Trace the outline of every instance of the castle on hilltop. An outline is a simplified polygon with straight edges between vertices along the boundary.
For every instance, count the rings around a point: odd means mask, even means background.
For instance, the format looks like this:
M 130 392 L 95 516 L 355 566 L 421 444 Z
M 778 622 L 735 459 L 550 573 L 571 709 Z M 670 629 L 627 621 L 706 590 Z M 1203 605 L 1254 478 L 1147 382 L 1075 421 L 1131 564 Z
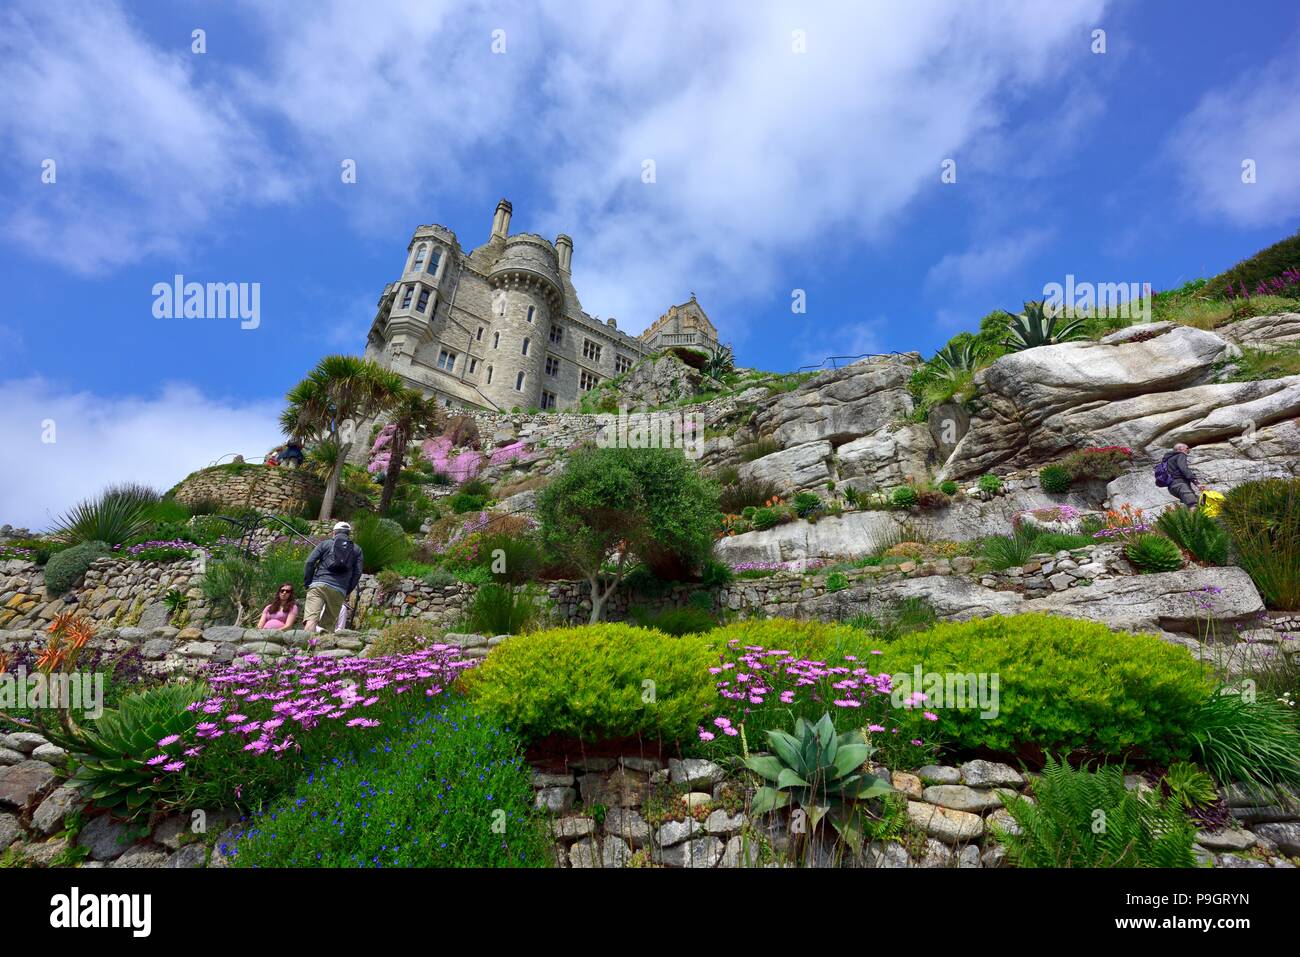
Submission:
M 571 280 L 573 240 L 562 233 L 552 242 L 534 233 L 509 234 L 512 204 L 503 198 L 497 205 L 488 242 L 464 253 L 454 233 L 441 225 L 420 225 L 411 239 L 401 277 L 384 288 L 363 354 L 447 406 L 502 411 L 516 408 L 561 409 L 570 407 L 600 382 L 629 370 L 639 358 L 659 351 L 692 349 L 707 352 L 718 346 L 718 333 L 692 294 L 690 301 L 672 307 L 637 338 L 619 330 L 613 317 L 602 323 L 584 311 Z

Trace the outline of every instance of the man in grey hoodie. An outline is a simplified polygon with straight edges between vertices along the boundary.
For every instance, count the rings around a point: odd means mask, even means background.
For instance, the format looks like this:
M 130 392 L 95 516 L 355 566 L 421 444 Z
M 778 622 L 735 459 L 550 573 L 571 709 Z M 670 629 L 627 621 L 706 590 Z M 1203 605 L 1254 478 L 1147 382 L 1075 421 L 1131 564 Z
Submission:
M 339 522 L 334 526 L 332 539 L 320 542 L 313 550 L 306 561 L 304 583 L 306 588 L 304 629 L 311 633 L 319 630 L 334 631 L 343 602 L 357 585 L 362 574 L 363 556 L 361 548 L 350 540 L 351 526 L 345 522 Z
M 1182 442 L 1174 446 L 1174 450 L 1165 456 L 1163 460 L 1170 478 L 1169 493 L 1180 500 L 1188 508 L 1195 508 L 1199 502 L 1199 479 L 1192 470 L 1188 461 L 1189 446 Z

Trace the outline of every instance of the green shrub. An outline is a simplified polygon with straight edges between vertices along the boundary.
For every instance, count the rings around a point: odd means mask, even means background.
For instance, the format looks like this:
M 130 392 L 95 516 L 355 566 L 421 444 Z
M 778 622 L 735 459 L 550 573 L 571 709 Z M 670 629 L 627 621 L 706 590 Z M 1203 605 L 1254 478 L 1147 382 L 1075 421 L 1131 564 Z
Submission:
M 1239 290 L 1243 283 L 1252 294 L 1260 282 L 1278 276 L 1289 268 L 1300 268 L 1300 231 L 1293 235 L 1269 246 L 1209 280 L 1203 287 L 1202 294 L 1207 297 L 1222 297 L 1232 290 Z
M 1253 789 L 1268 788 L 1279 784 L 1291 787 L 1300 784 L 1300 733 L 1290 709 L 1273 700 L 1253 699 L 1221 689 L 1219 693 L 1210 696 L 1188 716 L 1187 727 L 1196 760 L 1220 783 L 1243 782 Z
M 982 548 L 983 554 L 995 570 L 1004 570 L 1025 565 L 1039 550 L 1036 544 L 1041 535 L 1033 526 L 1023 523 L 1014 529 L 1011 536 L 991 536 L 983 541 Z
M 463 492 L 458 492 L 445 500 L 454 513 L 460 514 L 482 511 L 488 500 L 488 496 L 468 494 Z
M 1177 544 L 1164 536 L 1151 533 L 1141 533 L 1125 547 L 1125 554 L 1129 561 L 1142 573 L 1154 573 L 1174 571 L 1181 569 L 1184 563 L 1181 552 Z
M 1069 471 L 1062 465 L 1050 465 L 1043 468 L 1039 474 L 1040 486 L 1044 491 L 1055 494 L 1063 493 L 1069 490 L 1072 481 Z
M 1058 464 L 1065 469 L 1072 481 L 1100 480 L 1109 482 L 1117 478 L 1129 469 L 1134 454 L 1128 448 L 1116 446 L 1107 447 L 1092 447 L 1078 450 L 1067 455 Z
M 1230 539 L 1219 523 L 1200 509 L 1190 509 L 1175 504 L 1164 511 L 1156 521 L 1156 528 L 1200 561 L 1212 565 L 1223 565 L 1227 563 L 1229 553 Z
M 766 479 L 750 478 L 737 480 L 723 485 L 720 493 L 719 502 L 720 509 L 727 514 L 743 514 L 751 508 L 758 508 L 780 494 L 780 489 L 774 481 Z
M 981 491 L 987 494 L 996 494 L 1002 487 L 1003 483 L 1000 477 L 991 473 L 987 473 L 979 478 L 978 485 Z
M 1001 835 L 1011 861 L 1021 867 L 1195 867 L 1193 849 L 1196 832 L 1176 803 L 1153 794 L 1140 794 L 1125 787 L 1122 768 L 1111 765 L 1093 771 L 1071 768 L 1068 764 L 1049 759 L 1042 773 L 1031 785 L 1034 804 L 1020 796 L 998 795 L 1016 823 L 1014 832 L 1004 831 Z
M 825 587 L 827 592 L 837 592 L 846 589 L 849 584 L 847 577 L 842 572 L 833 572 L 827 577 Z
M 740 448 L 739 453 L 743 462 L 751 462 L 771 454 L 781 451 L 781 446 L 774 438 L 764 437 Z
M 137 484 L 125 484 L 107 487 L 97 498 L 82 501 L 56 521 L 54 531 L 56 537 L 72 544 L 87 542 L 102 542 L 111 547 L 123 545 L 144 533 L 153 521 L 160 497 L 156 490 Z
M 480 585 L 467 612 L 465 627 L 472 632 L 490 635 L 519 634 L 531 627 L 538 617 L 535 590 L 529 587 L 515 588 L 494 583 Z
M 1033 546 L 1036 553 L 1056 553 L 1062 551 L 1069 551 L 1097 545 L 1097 541 L 1089 535 L 1063 533 L 1057 532 L 1042 532 L 1034 539 Z
M 531 580 L 536 576 L 543 563 L 541 550 L 535 539 L 530 536 L 504 532 L 480 535 L 478 550 L 478 563 L 488 569 L 495 581 L 513 584 L 521 584 Z
M 444 568 L 438 567 L 434 567 L 422 576 L 422 581 L 426 586 L 438 588 L 444 588 L 458 583 L 459 579 L 451 572 Z
M 689 607 L 683 608 L 666 609 L 655 613 L 640 611 L 630 616 L 639 627 L 655 629 L 676 637 L 692 634 L 704 634 L 717 627 L 718 622 L 709 609 Z
M 700 578 L 703 586 L 711 589 L 725 586 L 734 580 L 735 575 L 730 565 L 710 557 L 703 565 Z
M 309 867 L 542 867 L 548 864 L 549 834 L 533 806 L 530 768 L 523 760 L 517 738 L 455 698 L 438 708 L 409 715 L 404 726 L 395 726 L 379 747 L 337 755 L 300 780 L 292 792 L 243 825 L 230 845 L 218 848 L 232 866 L 284 868 Z
M 45 588 L 47 596 L 54 598 L 62 596 L 72 589 L 83 576 L 95 559 L 109 554 L 109 549 L 105 543 L 97 541 L 86 541 L 52 554 L 45 565 Z
M 182 524 L 188 521 L 194 513 L 184 505 L 173 498 L 163 497 L 156 502 L 150 510 L 150 519 L 154 524 L 156 530 L 159 525 L 170 524 Z
M 984 719 L 979 708 L 937 708 L 940 730 L 960 748 L 1011 751 L 1026 748 L 1120 757 L 1132 753 L 1160 760 L 1186 754 L 1186 723 L 1210 692 L 1205 670 L 1186 650 L 1151 635 L 1114 632 L 1097 623 L 1036 614 L 947 623 L 902 638 L 887 647 L 873 666 L 892 674 L 911 674 L 918 664 L 923 674 L 999 675 L 999 702 L 997 716 Z
M 959 488 L 958 483 L 952 480 L 947 480 L 939 483 L 939 490 L 949 497 L 957 495 Z
M 407 559 L 411 552 L 411 543 L 402 527 L 396 522 L 367 513 L 362 515 L 353 522 L 352 540 L 363 550 L 363 571 L 372 574 Z
M 391 564 L 390 569 L 402 578 L 412 578 L 421 579 L 435 569 L 434 565 L 409 559 Z
M 214 559 L 209 562 L 201 584 L 205 597 L 219 616 L 235 624 L 248 624 L 249 615 L 260 611 L 274 596 L 277 587 L 285 581 L 296 585 L 302 581 L 308 552 L 304 546 L 282 544 L 267 549 L 258 561 L 251 561 L 241 555 Z
M 1287 610 L 1300 609 L 1300 479 L 1268 479 L 1241 484 L 1227 493 L 1219 517 L 1231 538 L 1239 564 L 1247 571 L 1270 607 Z
M 765 507 L 756 510 L 751 520 L 752 524 L 755 529 L 760 531 L 769 529 L 775 526 L 779 522 L 780 514 L 775 508 Z
M 890 497 L 891 504 L 894 508 L 902 510 L 910 509 L 917 505 L 918 499 L 918 494 L 916 490 L 910 486 L 900 486 L 892 490 Z
M 474 703 L 529 740 L 556 735 L 592 741 L 639 736 L 672 743 L 694 738 L 696 728 L 714 705 L 716 694 L 709 668 L 717 663 L 716 645 L 707 635 L 666 638 L 662 632 L 625 625 L 608 623 L 538 632 L 514 638 L 494 648 L 482 664 L 466 674 L 463 680 Z
M 808 517 L 822 507 L 822 502 L 819 496 L 810 492 L 800 492 L 795 497 L 792 504 L 797 515 L 802 518 Z

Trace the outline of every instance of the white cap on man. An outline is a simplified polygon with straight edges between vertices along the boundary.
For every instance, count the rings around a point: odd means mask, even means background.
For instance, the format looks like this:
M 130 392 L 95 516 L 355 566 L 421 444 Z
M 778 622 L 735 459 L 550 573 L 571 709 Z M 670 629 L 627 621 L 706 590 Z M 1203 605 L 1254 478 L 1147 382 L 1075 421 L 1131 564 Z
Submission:
M 333 526 L 334 533 L 344 532 L 350 534 L 352 528 L 350 524 L 341 520 Z

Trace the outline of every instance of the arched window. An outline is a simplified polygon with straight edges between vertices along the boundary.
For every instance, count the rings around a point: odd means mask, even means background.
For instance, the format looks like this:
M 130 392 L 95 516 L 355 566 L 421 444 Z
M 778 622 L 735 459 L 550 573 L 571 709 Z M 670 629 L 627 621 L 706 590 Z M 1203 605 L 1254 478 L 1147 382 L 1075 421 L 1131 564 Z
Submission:
M 413 265 L 413 269 L 418 270 L 423 266 L 427 255 L 428 249 L 427 245 L 421 243 L 417 248 Z
M 517 374 L 515 390 L 522 392 L 525 380 L 525 373 L 521 371 Z
M 486 380 L 487 384 L 491 384 L 493 376 L 493 367 L 489 365 L 486 370 Z
M 507 293 L 503 290 L 499 290 L 494 297 L 494 301 L 495 311 L 498 316 L 505 316 L 507 303 Z
M 527 356 L 529 351 L 530 339 L 526 337 L 522 342 L 522 355 Z
M 535 311 L 535 307 L 530 305 L 527 310 L 526 319 L 527 323 L 532 323 L 534 320 Z
M 499 342 L 500 332 L 493 333 L 493 348 L 495 349 L 499 347 Z

